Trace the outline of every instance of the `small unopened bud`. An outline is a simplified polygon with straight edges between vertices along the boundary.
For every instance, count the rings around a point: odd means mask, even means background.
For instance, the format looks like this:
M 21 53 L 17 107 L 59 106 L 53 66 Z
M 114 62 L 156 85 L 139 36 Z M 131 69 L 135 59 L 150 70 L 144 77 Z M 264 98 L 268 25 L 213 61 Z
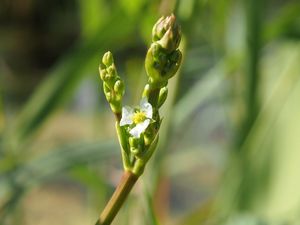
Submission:
M 147 98 L 148 99 L 149 99 L 150 89 L 151 91 L 150 86 L 149 84 L 146 84 L 144 88 L 142 96 Z
M 117 80 L 114 85 L 114 91 L 115 91 L 117 95 L 123 96 L 124 95 L 124 91 L 125 89 L 124 84 L 122 80 Z
M 169 16 L 165 17 L 161 17 L 158 21 L 154 26 L 152 32 L 152 38 L 153 42 L 158 42 L 166 51 L 170 52 L 177 49 L 179 45 L 181 37 L 181 32 L 180 27 L 177 23 L 176 21 L 176 17 L 172 14 Z
M 106 75 L 107 75 L 107 73 L 105 69 L 101 69 L 99 68 L 100 77 L 103 81 L 104 80 Z
M 107 68 L 107 73 L 110 74 L 111 77 L 113 77 L 117 76 L 117 72 L 116 71 L 115 66 L 112 65 Z
M 104 65 L 108 67 L 113 64 L 113 57 L 111 52 L 109 51 L 107 52 L 103 55 L 102 62 Z
M 178 69 L 180 65 L 181 61 L 181 53 L 179 49 L 176 50 L 170 53 L 167 53 L 163 52 L 159 47 L 156 47 L 160 45 L 153 43 L 149 49 L 146 56 L 145 63 L 146 72 L 150 79 L 150 82 L 154 85 L 158 87 L 164 87 L 170 78 L 174 76 Z
M 105 92 L 105 95 L 108 102 L 111 102 L 112 101 L 112 97 L 111 92 Z
M 106 52 L 102 58 L 102 62 L 101 62 L 99 67 L 100 77 L 103 81 L 103 90 L 105 94 L 107 100 L 110 104 L 110 106 L 113 112 L 117 115 L 121 114 L 122 108 L 122 99 L 124 94 L 124 90 L 125 90 L 124 84 L 120 77 L 118 75 L 115 65 L 113 61 L 113 57 L 112 53 L 108 51 L 109 52 Z
M 153 41 L 157 41 L 161 39 L 165 32 L 166 32 L 164 24 L 165 17 L 164 16 L 160 18 L 153 27 L 152 32 L 152 39 Z
M 174 37 L 174 32 L 173 34 L 170 28 L 165 34 L 157 43 L 159 43 L 162 47 L 164 49 L 168 51 L 169 52 L 176 50 L 178 48 L 180 40 L 180 36 L 178 37 Z
M 153 126 L 149 126 L 144 134 L 144 140 L 145 146 L 148 146 L 148 148 L 154 139 L 157 133 L 157 128 L 156 130 L 155 126 L 151 125 Z
M 181 53 L 178 48 L 180 43 L 181 38 L 181 34 L 180 27 L 176 22 L 176 18 L 172 13 L 172 15 L 165 17 L 160 18 L 153 28 L 152 32 L 152 36 L 153 42 L 147 52 L 145 63 L 146 72 L 149 77 L 149 83 L 157 88 L 161 88 L 165 86 L 170 78 L 175 75 L 180 65 L 181 61 Z
M 129 137 L 129 143 L 131 147 L 138 148 L 139 143 L 139 139 L 134 137 Z
M 130 149 L 131 153 L 132 153 L 137 157 L 141 157 L 142 153 L 143 153 L 143 149 L 141 141 L 141 139 L 133 137 L 129 137 L 129 141 Z
M 108 81 L 112 80 L 113 76 L 111 74 L 107 73 L 106 73 L 103 80 L 106 82 L 110 82 Z
M 159 107 L 161 107 L 164 103 L 167 97 L 168 93 L 168 89 L 167 87 L 163 87 L 163 89 L 162 87 L 159 93 L 158 106 Z

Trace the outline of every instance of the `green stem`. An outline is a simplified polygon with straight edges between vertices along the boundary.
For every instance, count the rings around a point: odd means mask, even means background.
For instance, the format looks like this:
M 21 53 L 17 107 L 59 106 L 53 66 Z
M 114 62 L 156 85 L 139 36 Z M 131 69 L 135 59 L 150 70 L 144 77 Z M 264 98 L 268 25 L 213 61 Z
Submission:
M 149 100 L 148 98 L 149 103 L 154 107 L 152 108 L 156 108 L 158 104 L 158 102 L 160 89 L 161 88 L 155 87 L 150 84 Z
M 116 121 L 120 122 L 122 115 L 120 112 L 116 113 L 115 111 L 114 116 L 115 114 Z
M 134 185 L 138 179 L 138 176 L 129 171 L 125 171 L 118 186 L 115 191 L 111 198 L 102 212 L 99 219 L 97 221 L 95 225 L 110 225 L 113 220 L 128 196 Z

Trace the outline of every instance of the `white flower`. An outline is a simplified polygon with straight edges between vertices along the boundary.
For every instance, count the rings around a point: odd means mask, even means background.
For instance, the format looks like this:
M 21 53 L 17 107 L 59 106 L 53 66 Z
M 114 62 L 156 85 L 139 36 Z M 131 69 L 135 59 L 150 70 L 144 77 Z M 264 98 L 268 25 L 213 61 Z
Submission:
M 147 100 L 147 98 L 143 98 L 140 102 L 140 106 L 138 110 L 135 111 L 134 109 L 128 106 L 123 107 L 122 110 L 122 117 L 120 122 L 120 126 L 131 125 L 135 125 L 129 132 L 133 137 L 139 138 L 141 133 L 142 133 L 146 130 L 150 123 L 152 118 L 153 112 L 152 106 L 151 105 Z

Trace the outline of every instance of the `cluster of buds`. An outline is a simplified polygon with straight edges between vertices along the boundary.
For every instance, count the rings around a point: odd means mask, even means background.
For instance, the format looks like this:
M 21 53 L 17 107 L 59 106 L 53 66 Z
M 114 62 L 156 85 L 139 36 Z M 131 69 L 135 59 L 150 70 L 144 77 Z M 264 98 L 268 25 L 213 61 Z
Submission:
M 118 75 L 114 64 L 112 54 L 108 52 L 104 54 L 100 68 L 100 76 L 103 81 L 103 87 L 106 98 L 117 118 L 116 124 L 116 128 L 121 148 L 124 168 L 139 176 L 141 175 L 147 162 L 156 148 L 158 141 L 158 135 L 161 122 L 159 113 L 159 109 L 164 103 L 167 97 L 168 92 L 167 85 L 169 79 L 175 75 L 181 63 L 182 55 L 178 48 L 181 40 L 181 33 L 179 25 L 176 22 L 176 17 L 172 14 L 171 16 L 160 18 L 158 22 L 154 25 L 152 33 L 152 43 L 147 52 L 145 63 L 146 72 L 149 78 L 143 92 L 139 106 L 133 108 L 128 106 L 122 106 L 122 98 L 124 94 L 124 86 L 123 82 Z
M 125 92 L 124 86 L 124 82 L 122 81 L 118 75 L 114 62 L 113 58 L 112 53 L 108 51 L 104 55 L 101 62 L 99 67 L 100 77 L 102 79 L 103 83 L 103 87 L 104 93 L 108 102 L 109 102 L 112 110 L 116 115 L 120 115 L 122 108 L 122 99 Z
M 171 16 L 165 17 L 160 18 L 153 28 L 152 33 L 152 43 L 147 53 L 145 63 L 146 72 L 149 77 L 149 84 L 157 88 L 161 88 L 167 85 L 168 80 L 176 73 L 181 63 L 182 55 L 178 48 L 180 43 L 181 37 L 181 33 L 179 25 L 177 24 L 175 16 L 172 14 Z

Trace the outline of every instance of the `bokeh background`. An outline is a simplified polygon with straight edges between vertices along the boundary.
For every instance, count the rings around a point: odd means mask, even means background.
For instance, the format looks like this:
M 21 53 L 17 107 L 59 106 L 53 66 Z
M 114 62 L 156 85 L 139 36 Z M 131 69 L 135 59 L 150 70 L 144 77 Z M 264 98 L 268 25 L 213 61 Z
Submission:
M 177 0 L 130 0 L 55 0 L 47 1 L 25 0 L 1 0 L 0 6 L 0 225 L 49 225 L 55 224 L 74 225 L 93 224 L 116 186 L 122 172 L 120 152 L 114 128 L 114 118 L 104 97 L 98 73 L 98 67 L 102 54 L 110 49 L 114 54 L 119 73 L 126 83 L 126 105 L 137 105 L 147 78 L 144 69 L 144 57 L 151 40 L 152 26 L 159 17 L 174 12 L 182 28 L 183 36 L 181 48 L 184 54 L 183 64 L 179 72 L 169 83 L 169 97 L 161 112 L 164 117 L 159 148 L 113 224 L 128 225 L 189 225 L 212 224 L 241 225 L 260 224 L 300 224 L 300 2 L 296 0 Z

